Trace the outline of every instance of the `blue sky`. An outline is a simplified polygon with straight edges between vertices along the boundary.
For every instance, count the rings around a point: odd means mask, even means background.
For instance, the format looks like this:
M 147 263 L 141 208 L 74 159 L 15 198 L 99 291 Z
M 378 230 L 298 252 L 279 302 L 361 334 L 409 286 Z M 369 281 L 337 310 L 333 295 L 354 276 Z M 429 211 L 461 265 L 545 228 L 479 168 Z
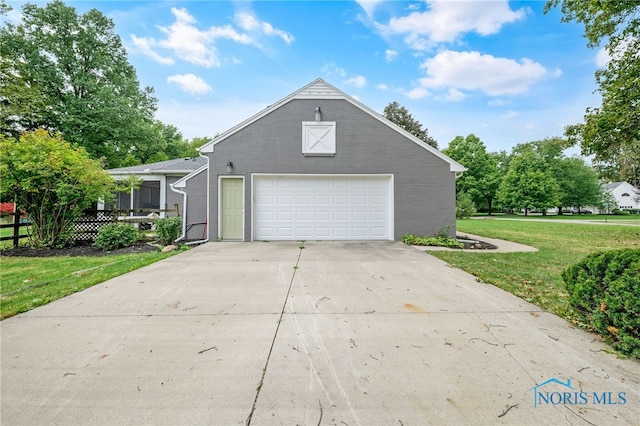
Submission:
M 607 60 L 598 49 L 587 49 L 580 25 L 561 23 L 559 10 L 543 15 L 544 1 L 459 0 L 439 1 L 200 1 L 66 1 L 83 13 L 93 7 L 112 18 L 143 86 L 153 86 L 159 101 L 157 119 L 176 126 L 186 138 L 219 134 L 319 77 L 379 112 L 393 100 L 404 106 L 426 127 L 442 149 L 457 135 L 477 134 L 491 151 L 508 150 L 518 143 L 561 135 L 565 126 L 581 121 L 586 107 L 599 105 L 599 97 L 595 94 L 594 71 Z M 21 3 L 8 1 L 18 9 Z

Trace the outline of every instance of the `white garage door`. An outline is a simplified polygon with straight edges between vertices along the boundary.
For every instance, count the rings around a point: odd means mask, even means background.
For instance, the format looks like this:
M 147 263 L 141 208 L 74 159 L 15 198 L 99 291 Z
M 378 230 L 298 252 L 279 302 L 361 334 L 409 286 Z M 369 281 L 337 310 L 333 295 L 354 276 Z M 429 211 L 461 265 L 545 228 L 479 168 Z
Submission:
M 385 240 L 392 239 L 392 212 L 391 179 L 390 175 L 344 176 L 319 176 L 259 175 L 254 177 L 253 191 L 254 195 L 254 240 Z

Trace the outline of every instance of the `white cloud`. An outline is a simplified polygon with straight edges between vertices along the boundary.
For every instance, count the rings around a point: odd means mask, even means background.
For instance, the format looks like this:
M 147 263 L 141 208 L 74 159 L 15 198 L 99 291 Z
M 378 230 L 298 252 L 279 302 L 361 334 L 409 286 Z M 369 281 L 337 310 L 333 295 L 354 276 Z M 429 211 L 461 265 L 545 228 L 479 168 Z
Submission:
M 520 115 L 516 112 L 512 110 L 508 110 L 505 114 L 502 115 L 502 118 L 508 118 L 506 119 L 512 118 L 514 118 Z
M 449 88 L 449 89 L 445 97 L 445 100 L 455 102 L 462 101 L 466 96 L 463 92 L 455 88 Z
M 496 107 L 503 106 L 511 104 L 511 102 L 510 100 L 500 99 L 492 99 L 486 104 L 490 107 Z
M 560 71 L 558 70 L 551 72 L 538 63 L 526 58 L 517 61 L 512 59 L 496 57 L 474 51 L 467 52 L 449 51 L 444 51 L 425 61 L 420 67 L 426 70 L 427 77 L 419 79 L 420 86 L 427 89 L 448 89 L 453 88 L 459 90 L 480 91 L 492 96 L 513 95 L 525 92 L 536 82 L 543 78 L 557 76 Z
M 366 86 L 367 82 L 366 78 L 363 76 L 360 75 L 350 78 L 344 82 L 345 84 L 353 86 L 357 88 L 361 88 L 365 86 Z
M 175 75 L 167 77 L 167 82 L 176 84 L 184 91 L 195 95 L 202 94 L 206 93 L 212 90 L 211 86 L 210 86 L 201 78 L 195 75 L 190 73 L 191 74 Z
M 523 8 L 514 11 L 510 9 L 508 0 L 482 1 L 439 1 L 427 0 L 426 4 L 430 7 L 427 11 L 414 11 L 405 16 L 391 18 L 387 24 L 375 23 L 378 30 L 384 34 L 393 35 L 405 35 L 404 43 L 417 50 L 426 50 L 431 48 L 437 43 L 454 42 L 461 38 L 465 33 L 474 32 L 480 35 L 484 36 L 498 33 L 503 25 L 523 19 L 527 13 L 527 9 Z
M 371 17 L 373 15 L 374 11 L 378 4 L 384 1 L 385 0 L 356 0 L 356 2 L 360 5 L 367 15 L 367 16 Z
M 288 44 L 292 43 L 294 40 L 294 36 L 282 30 L 273 27 L 270 23 L 258 20 L 255 16 L 247 12 L 237 12 L 234 18 L 237 25 L 244 30 L 252 33 L 263 34 L 272 37 L 278 37 Z
M 385 50 L 385 59 L 387 62 L 391 62 L 392 61 L 397 57 L 398 53 L 397 51 L 389 49 Z
M 337 75 L 338 77 L 345 78 L 347 74 L 344 68 L 339 67 L 334 63 L 328 63 L 323 66 L 322 71 L 324 73 L 328 76 L 335 76 Z
M 175 59 L 161 54 L 157 50 L 165 50 L 174 56 L 192 64 L 208 67 L 218 67 L 222 64 L 214 42 L 220 39 L 227 39 L 241 44 L 258 46 L 260 36 L 278 37 L 288 44 L 293 41 L 293 35 L 275 28 L 271 24 L 259 20 L 254 16 L 246 12 L 240 12 L 235 15 L 235 21 L 242 31 L 238 30 L 231 25 L 217 26 L 201 29 L 197 25 L 197 20 L 190 14 L 186 8 L 172 8 L 171 12 L 176 20 L 170 26 L 158 26 L 159 30 L 164 34 L 165 38 L 161 39 L 131 35 L 133 43 L 142 53 L 163 64 L 173 64 Z
M 172 65 L 176 62 L 173 58 L 162 56 L 155 52 L 151 46 L 152 39 L 140 38 L 132 34 L 131 37 L 133 44 L 138 48 L 140 52 L 150 57 L 155 61 L 163 64 Z
M 431 94 L 426 88 L 422 87 L 417 87 L 404 94 L 409 98 L 414 100 L 417 99 L 421 99 L 430 96 Z
M 382 83 L 375 85 L 375 87 L 376 89 L 384 91 L 389 90 L 389 88 L 386 84 Z

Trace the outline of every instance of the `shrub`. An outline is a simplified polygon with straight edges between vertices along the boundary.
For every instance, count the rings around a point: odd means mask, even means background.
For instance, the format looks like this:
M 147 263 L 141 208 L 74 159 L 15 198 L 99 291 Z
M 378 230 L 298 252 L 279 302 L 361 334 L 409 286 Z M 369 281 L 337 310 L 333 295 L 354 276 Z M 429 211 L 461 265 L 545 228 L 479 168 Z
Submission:
M 32 225 L 28 229 L 31 243 L 38 247 L 63 247 L 73 242 L 73 222 L 80 217 L 84 211 L 100 198 L 109 199 L 115 188 L 115 181 L 102 167 L 101 162 L 92 158 L 83 148 L 74 147 L 59 134 L 50 134 L 44 129 L 22 133 L 18 142 L 0 134 L 0 192 L 6 200 L 13 199 L 19 208 L 24 210 Z
M 94 243 L 95 246 L 108 251 L 123 247 L 129 247 L 139 240 L 139 232 L 134 226 L 124 223 L 112 223 L 100 228 L 98 235 Z
M 453 248 L 464 248 L 464 244 L 460 243 L 455 239 L 447 236 L 427 237 L 417 237 L 412 234 L 405 234 L 401 237 L 401 241 L 408 245 L 429 246 L 437 246 Z
M 640 249 L 624 249 L 594 253 L 588 256 L 582 261 L 563 271 L 562 276 L 568 290 L 570 303 L 591 328 L 603 336 L 613 347 L 626 355 L 640 359 Z
M 163 243 L 167 244 L 171 244 L 178 238 L 181 233 L 182 229 L 182 219 L 177 216 L 176 217 L 172 217 L 160 219 L 156 222 L 156 232 L 159 238 Z
M 471 196 L 462 191 L 457 194 L 456 205 L 456 219 L 468 219 L 476 212 L 476 208 Z
M 627 211 L 626 211 L 616 208 L 615 208 L 610 212 L 614 215 L 626 215 L 631 214 Z

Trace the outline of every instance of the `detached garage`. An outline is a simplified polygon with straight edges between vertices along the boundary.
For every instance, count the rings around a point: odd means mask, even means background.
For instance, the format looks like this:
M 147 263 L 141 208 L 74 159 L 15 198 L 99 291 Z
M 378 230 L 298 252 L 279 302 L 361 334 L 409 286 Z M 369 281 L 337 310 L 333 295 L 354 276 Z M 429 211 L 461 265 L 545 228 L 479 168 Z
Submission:
M 208 178 L 206 186 L 200 181 L 186 177 L 178 191 L 193 201 L 195 197 L 207 206 L 208 240 L 270 241 L 275 240 L 398 240 L 403 234 L 434 235 L 443 232 L 455 235 L 455 180 L 457 175 L 465 170 L 461 165 L 389 121 L 379 114 L 322 80 L 318 79 L 222 134 L 199 149 L 208 160 L 206 171 Z M 194 239 L 185 223 L 185 239 Z

